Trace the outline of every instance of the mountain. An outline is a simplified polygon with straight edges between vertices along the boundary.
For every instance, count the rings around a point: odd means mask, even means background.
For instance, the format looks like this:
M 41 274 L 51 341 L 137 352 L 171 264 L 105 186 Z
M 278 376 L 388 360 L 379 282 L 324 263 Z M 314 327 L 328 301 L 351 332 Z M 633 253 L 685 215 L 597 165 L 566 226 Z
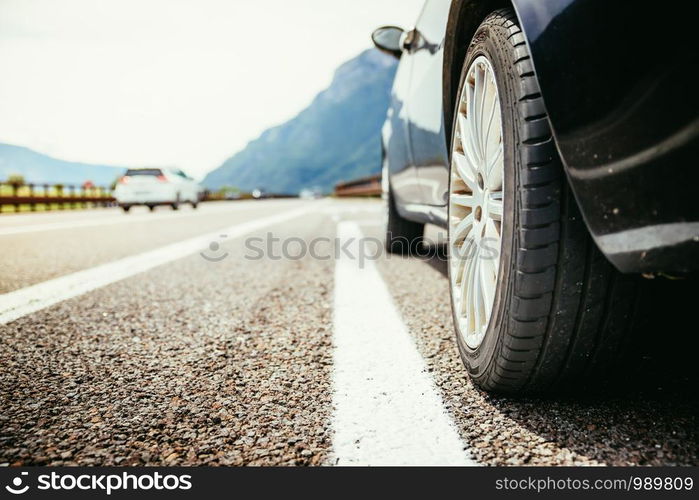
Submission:
M 230 184 L 245 190 L 262 189 L 268 192 L 295 194 L 304 188 L 318 186 L 328 193 L 337 182 L 379 173 L 381 166 L 380 133 L 389 103 L 391 88 L 397 65 L 397 60 L 372 48 L 345 63 L 336 70 L 330 87 L 320 93 L 308 107 L 288 122 L 267 130 L 236 154 L 206 176 L 202 184 L 213 190 Z
M 27 183 L 42 184 L 52 184 L 79 185 L 88 180 L 92 181 L 95 186 L 108 186 L 120 175 L 125 171 L 126 167 L 120 167 L 64 161 L 39 153 L 28 148 L 0 143 L 0 181 L 4 181 L 12 174 L 21 174 Z

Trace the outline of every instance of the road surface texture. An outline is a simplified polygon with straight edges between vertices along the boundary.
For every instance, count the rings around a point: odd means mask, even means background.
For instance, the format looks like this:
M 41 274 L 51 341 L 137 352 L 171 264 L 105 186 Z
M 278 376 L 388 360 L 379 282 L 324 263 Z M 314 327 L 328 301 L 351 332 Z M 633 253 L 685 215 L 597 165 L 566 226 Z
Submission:
M 491 396 L 474 387 L 462 369 L 453 337 L 443 250 L 435 243 L 430 258 L 375 256 L 381 234 L 382 206 L 380 201 L 270 200 L 203 204 L 198 210 L 134 210 L 128 215 L 109 209 L 82 212 L 0 216 L 1 271 L 0 285 L 0 465 L 320 465 L 343 464 L 584 465 L 699 465 L 696 376 L 690 370 L 697 326 L 679 321 L 684 305 L 675 300 L 649 340 L 639 335 L 641 357 L 629 382 L 589 393 L 544 399 L 522 399 Z M 430 228 L 434 241 L 444 236 Z

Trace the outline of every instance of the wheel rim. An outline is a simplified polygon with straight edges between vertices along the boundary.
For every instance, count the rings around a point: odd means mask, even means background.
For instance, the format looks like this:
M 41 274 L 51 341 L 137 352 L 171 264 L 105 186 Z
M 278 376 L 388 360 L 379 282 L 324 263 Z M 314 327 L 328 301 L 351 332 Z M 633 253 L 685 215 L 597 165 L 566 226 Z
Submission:
M 504 166 L 501 115 L 501 107 L 494 72 L 486 56 L 479 56 L 472 63 L 468 70 L 457 108 L 457 120 L 452 148 L 452 159 L 449 204 L 450 272 L 453 304 L 459 333 L 470 348 L 475 349 L 482 343 L 492 314 L 496 291 L 500 257 L 504 185 Z

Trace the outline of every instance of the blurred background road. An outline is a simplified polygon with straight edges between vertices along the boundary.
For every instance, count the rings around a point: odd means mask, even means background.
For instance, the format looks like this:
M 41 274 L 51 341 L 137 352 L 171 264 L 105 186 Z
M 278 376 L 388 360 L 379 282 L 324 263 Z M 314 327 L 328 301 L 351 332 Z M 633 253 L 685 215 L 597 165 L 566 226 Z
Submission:
M 275 214 L 299 202 L 274 201 L 258 204 L 252 201 L 239 201 L 202 204 L 196 211 L 185 205 L 177 212 L 164 207 L 151 213 L 144 207 L 135 207 L 129 215 L 124 215 L 120 209 L 113 208 L 68 212 L 48 212 L 41 214 L 4 214 L 0 220 L 0 236 L 3 240 L 3 271 L 0 280 L 0 293 L 10 291 L 126 256 L 152 249 L 193 236 L 218 230 L 252 218 Z
M 0 465 L 108 465 L 418 463 L 669 465 L 699 465 L 696 381 L 689 370 L 668 369 L 651 357 L 640 367 L 637 381 L 620 390 L 573 398 L 515 400 L 488 395 L 474 388 L 463 371 L 453 339 L 445 263 L 437 245 L 426 258 L 386 256 L 363 262 L 338 252 L 339 245 L 357 249 L 353 236 L 364 236 L 366 253 L 374 255 L 381 236 L 382 202 L 326 199 L 217 202 L 179 211 L 134 209 L 127 216 L 115 209 L 0 216 L 0 244 L 3 254 L 0 282 Z M 670 324 L 657 335 L 674 335 L 678 349 L 691 332 Z M 314 255 L 299 253 L 314 242 Z M 277 258 L 285 241 L 287 258 Z M 279 239 L 268 252 L 269 236 Z

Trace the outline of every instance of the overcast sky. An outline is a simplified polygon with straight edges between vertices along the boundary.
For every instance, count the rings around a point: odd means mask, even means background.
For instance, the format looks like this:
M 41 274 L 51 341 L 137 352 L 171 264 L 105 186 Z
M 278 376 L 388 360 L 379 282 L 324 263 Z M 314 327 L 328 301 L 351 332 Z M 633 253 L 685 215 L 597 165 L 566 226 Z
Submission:
M 329 85 L 335 67 L 371 45 L 369 36 L 374 27 L 384 24 L 413 25 L 424 0 L 0 0 L 0 142 L 25 146 L 62 159 L 122 165 L 178 165 L 200 178 L 269 127 L 291 118 L 311 101 L 316 93 Z

